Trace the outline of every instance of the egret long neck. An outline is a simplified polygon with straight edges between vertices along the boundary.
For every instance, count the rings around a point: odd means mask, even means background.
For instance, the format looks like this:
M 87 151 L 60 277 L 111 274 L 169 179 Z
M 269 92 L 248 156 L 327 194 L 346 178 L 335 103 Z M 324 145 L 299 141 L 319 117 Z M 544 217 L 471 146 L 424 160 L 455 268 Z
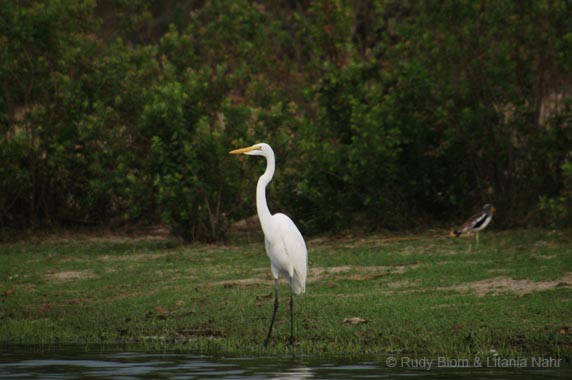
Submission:
M 274 174 L 275 170 L 275 160 L 272 154 L 272 156 L 266 157 L 267 161 L 267 165 L 266 170 L 263 175 L 259 179 L 257 185 L 256 197 L 257 209 L 258 216 L 264 233 L 268 236 L 268 232 L 267 229 L 270 224 L 271 214 L 268 207 L 266 199 L 266 188 L 268 184 L 271 180 Z

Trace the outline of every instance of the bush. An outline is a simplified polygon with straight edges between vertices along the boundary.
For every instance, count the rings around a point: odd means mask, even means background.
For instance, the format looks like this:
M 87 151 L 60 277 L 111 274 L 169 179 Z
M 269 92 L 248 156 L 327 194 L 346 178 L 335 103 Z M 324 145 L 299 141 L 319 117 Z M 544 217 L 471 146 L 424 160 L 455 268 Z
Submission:
M 541 196 L 539 206 L 540 210 L 546 214 L 546 218 L 552 227 L 557 227 L 565 225 L 567 226 L 572 225 L 572 163 L 568 162 L 562 165 L 562 176 L 565 184 L 561 192 L 558 196 L 554 197 Z
M 138 0 L 116 2 L 33 0 L 20 3 L 0 2 L 0 51 L 2 96 L 0 100 L 0 221 L 3 227 L 23 228 L 52 225 L 89 225 L 168 222 L 176 235 L 186 240 L 214 241 L 223 237 L 231 222 L 255 213 L 254 187 L 264 162 L 227 157 L 228 150 L 262 141 L 270 143 L 278 156 L 277 176 L 269 188 L 270 209 L 289 213 L 307 234 L 348 229 L 397 228 L 443 224 L 491 201 L 499 211 L 496 225 L 511 226 L 534 224 L 566 225 L 570 222 L 570 109 L 565 107 L 571 93 L 571 5 L 564 2 L 481 2 L 409 3 L 321 1 L 256 3 L 243 0 L 232 2 L 216 0 L 175 4 Z

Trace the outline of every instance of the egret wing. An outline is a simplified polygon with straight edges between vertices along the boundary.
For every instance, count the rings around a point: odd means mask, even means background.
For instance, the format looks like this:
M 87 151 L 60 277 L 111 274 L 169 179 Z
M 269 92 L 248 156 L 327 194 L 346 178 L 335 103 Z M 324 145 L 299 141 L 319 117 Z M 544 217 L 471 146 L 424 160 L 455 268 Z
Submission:
M 303 293 L 305 290 L 305 286 L 308 268 L 307 267 L 307 250 L 305 242 L 300 232 L 292 220 L 287 216 L 281 213 L 273 215 L 279 227 L 283 245 L 285 247 L 288 257 L 294 268 L 294 272 L 292 282 L 292 289 L 297 294 Z

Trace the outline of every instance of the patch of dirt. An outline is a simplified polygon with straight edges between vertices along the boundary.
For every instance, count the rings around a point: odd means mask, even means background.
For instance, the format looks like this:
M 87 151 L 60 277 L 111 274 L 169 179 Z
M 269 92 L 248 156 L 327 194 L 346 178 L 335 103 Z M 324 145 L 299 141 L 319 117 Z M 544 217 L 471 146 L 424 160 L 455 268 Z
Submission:
M 368 323 L 368 320 L 358 317 L 353 317 L 349 318 L 344 318 L 343 323 L 347 324 L 351 324 L 353 325 L 357 324 Z
M 520 296 L 538 291 L 542 291 L 552 289 L 557 287 L 572 288 L 572 273 L 568 273 L 559 279 L 550 281 L 534 281 L 526 279 L 520 280 L 504 277 L 499 277 L 466 283 L 453 286 L 438 288 L 441 290 L 474 291 L 477 296 L 480 297 L 491 293 L 495 295 L 510 292 L 514 293 Z
M 64 282 L 87 279 L 96 277 L 94 273 L 90 270 L 82 270 L 80 271 L 65 271 L 53 273 L 46 274 L 45 276 L 48 280 Z
M 310 266 L 307 282 L 314 282 L 324 280 L 335 276 L 336 280 L 364 281 L 392 274 L 401 274 L 410 269 L 416 268 L 420 264 L 414 264 L 410 265 L 378 266 L 354 266 L 350 265 L 331 267 Z M 244 288 L 252 286 L 256 286 L 262 284 L 268 284 L 272 282 L 272 278 L 270 270 L 264 269 L 260 277 L 228 280 L 211 283 L 214 286 L 223 286 L 226 288 L 237 287 Z
M 534 257 L 543 260 L 549 260 L 557 258 L 557 256 L 555 255 L 534 255 Z
M 419 280 L 412 281 L 406 280 L 402 281 L 396 281 L 387 283 L 386 285 L 389 289 L 396 290 L 397 290 L 408 287 L 419 285 L 421 281 Z
M 377 246 L 382 244 L 406 241 L 414 241 L 426 239 L 431 239 L 447 237 L 447 232 L 443 230 L 428 230 L 425 234 L 421 235 L 404 234 L 402 235 L 394 235 L 378 234 L 370 235 L 355 233 L 357 234 L 350 234 L 318 237 L 308 240 L 308 245 L 314 246 L 329 245 L 334 244 L 338 246 L 341 244 L 346 248 L 362 247 L 367 246 Z
M 270 284 L 272 281 L 270 277 L 263 277 L 259 278 L 248 278 L 232 280 L 222 281 L 213 283 L 212 285 L 217 286 L 222 286 L 226 288 L 230 288 L 235 287 L 244 288 L 252 286 L 256 286 L 262 284 Z
M 328 276 L 332 274 L 346 273 L 352 270 L 352 266 L 346 265 L 347 266 L 328 267 L 330 268 L 315 266 L 309 267 L 309 281 L 316 281 L 324 277 Z
M 310 267 L 308 282 L 315 282 L 336 275 L 336 279 L 343 280 L 363 281 L 391 274 L 402 274 L 408 270 L 413 269 L 419 266 L 419 264 L 413 264 L 409 265 L 377 266 L 351 266 L 351 265 L 332 267 Z

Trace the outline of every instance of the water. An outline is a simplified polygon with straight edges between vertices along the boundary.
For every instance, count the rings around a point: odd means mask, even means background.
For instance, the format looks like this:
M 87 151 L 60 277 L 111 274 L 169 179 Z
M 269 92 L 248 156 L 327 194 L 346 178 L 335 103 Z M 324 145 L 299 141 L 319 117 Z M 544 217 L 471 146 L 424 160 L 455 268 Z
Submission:
M 124 380 L 147 379 L 339 379 L 459 379 L 467 378 L 475 379 L 572 379 L 572 366 L 564 363 L 560 366 L 551 368 L 477 368 L 473 366 L 459 368 L 439 367 L 435 361 L 430 368 L 414 368 L 398 365 L 394 368 L 389 368 L 387 358 L 383 356 L 351 361 L 340 358 L 322 358 L 285 356 L 277 357 L 222 357 L 203 355 L 178 353 L 174 354 L 168 353 L 163 354 L 134 352 L 109 353 L 63 352 L 27 353 L 20 350 L 0 351 L 0 379 L 120 379 Z

